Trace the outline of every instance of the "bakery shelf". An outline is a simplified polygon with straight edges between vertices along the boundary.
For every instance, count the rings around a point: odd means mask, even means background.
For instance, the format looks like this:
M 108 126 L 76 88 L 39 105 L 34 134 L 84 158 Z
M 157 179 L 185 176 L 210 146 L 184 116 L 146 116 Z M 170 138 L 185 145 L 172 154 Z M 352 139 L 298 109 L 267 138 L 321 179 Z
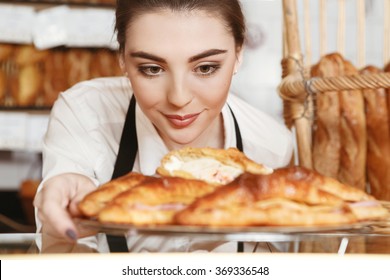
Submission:
M 63 0 L 11 0 L 0 0 L 0 3 L 9 4 L 17 4 L 48 5 L 67 5 L 71 6 L 90 7 L 115 7 L 115 1 L 91 1 L 85 0 L 81 1 Z

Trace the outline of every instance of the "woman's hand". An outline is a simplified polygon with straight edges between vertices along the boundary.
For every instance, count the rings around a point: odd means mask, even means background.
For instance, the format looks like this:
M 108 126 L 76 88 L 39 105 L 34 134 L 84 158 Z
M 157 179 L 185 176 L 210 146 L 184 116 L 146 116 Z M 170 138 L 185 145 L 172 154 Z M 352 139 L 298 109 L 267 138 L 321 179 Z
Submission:
M 95 184 L 87 177 L 82 175 L 70 173 L 66 173 L 51 178 L 45 182 L 41 190 L 35 195 L 34 204 L 38 211 L 38 217 L 42 223 L 43 226 L 42 231 L 46 234 L 51 235 L 55 237 L 64 238 L 70 241 L 74 242 L 80 237 L 95 234 L 76 227 L 76 226 L 72 220 L 73 217 L 77 217 L 81 214 L 78 209 L 77 205 L 85 195 L 96 189 Z

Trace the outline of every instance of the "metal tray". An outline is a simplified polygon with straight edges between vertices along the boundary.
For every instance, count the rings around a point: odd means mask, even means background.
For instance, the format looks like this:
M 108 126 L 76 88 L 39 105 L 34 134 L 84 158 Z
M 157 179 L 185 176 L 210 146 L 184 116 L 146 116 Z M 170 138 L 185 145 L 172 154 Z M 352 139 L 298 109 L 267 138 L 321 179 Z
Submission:
M 141 226 L 126 224 L 125 225 L 119 224 L 103 224 L 95 220 L 79 219 L 78 218 L 77 223 L 82 226 L 99 232 L 110 233 L 115 232 L 123 234 L 124 233 L 162 233 L 173 234 L 177 233 L 184 234 L 224 234 L 247 233 L 263 233 L 286 234 L 311 233 L 344 231 L 364 229 L 380 222 L 364 222 L 349 224 L 318 226 L 250 226 L 246 227 L 226 226 L 211 227 L 201 226 L 164 225 L 159 225 Z

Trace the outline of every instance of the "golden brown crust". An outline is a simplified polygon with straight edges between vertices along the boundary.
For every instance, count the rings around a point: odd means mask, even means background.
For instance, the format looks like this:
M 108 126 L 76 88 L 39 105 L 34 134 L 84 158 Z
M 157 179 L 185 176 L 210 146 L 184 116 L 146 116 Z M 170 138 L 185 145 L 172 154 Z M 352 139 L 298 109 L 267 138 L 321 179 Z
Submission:
M 290 167 L 276 170 L 271 175 L 258 175 L 245 173 L 229 184 L 221 187 L 212 193 L 197 200 L 175 216 L 177 223 L 185 225 L 267 225 L 317 225 L 349 223 L 362 219 L 382 217 L 388 211 L 379 205 L 376 210 L 372 208 L 366 211 L 364 206 L 354 210 L 349 206 L 348 201 L 358 201 L 375 202 L 374 198 L 360 190 L 340 183 L 334 179 L 323 176 L 316 172 L 300 167 Z M 356 211 L 360 211 L 360 215 L 355 215 Z
M 68 77 L 68 86 L 72 86 L 81 81 L 88 80 L 90 77 L 90 65 L 92 58 L 92 54 L 89 50 L 85 49 L 68 49 L 66 57 L 66 67 L 68 74 L 67 79 Z
M 387 98 L 386 89 L 365 89 L 363 92 L 365 104 L 365 109 L 367 129 L 367 160 L 366 164 L 367 170 L 367 175 L 370 186 L 370 193 L 378 199 L 383 200 L 390 200 L 390 133 L 389 113 L 387 106 Z M 382 71 L 378 68 L 373 66 L 366 66 L 361 72 L 362 75 L 366 74 L 379 73 Z
M 24 66 L 34 64 L 39 62 L 44 61 L 50 52 L 47 50 L 40 50 L 36 49 L 33 45 L 21 45 L 23 46 L 18 46 L 15 50 L 15 55 L 14 59 L 15 63 L 19 66 Z
M 389 213 L 387 209 L 378 201 L 374 200 L 370 200 L 368 201 L 362 201 L 353 203 L 349 203 L 348 206 L 353 213 L 357 218 L 359 221 L 363 221 L 380 219 L 389 218 Z
M 340 166 L 338 178 L 342 183 L 345 183 L 365 191 L 366 183 L 366 175 L 365 171 L 367 138 L 366 133 L 366 123 L 364 110 L 364 102 L 363 95 L 361 90 L 350 90 L 340 92 L 341 124 L 341 135 Z M 354 75 L 359 74 L 357 70 L 349 61 L 344 61 L 345 75 Z
M 129 224 L 142 225 L 165 224 L 169 224 L 173 223 L 173 215 L 180 210 L 181 210 L 196 199 L 208 193 L 214 191 L 215 187 L 205 182 L 198 180 L 191 180 L 173 177 L 167 177 L 165 178 L 156 178 L 156 180 L 148 181 L 120 194 L 101 211 L 98 216 L 98 220 L 103 223 Z
M 10 58 L 11 57 L 13 52 L 15 48 L 14 45 L 10 44 L 2 44 L 4 43 L 0 44 L 0 62 L 4 61 Z
M 7 88 L 7 77 L 5 72 L 0 68 L 0 106 L 3 106 L 4 104 Z M 0 66 L 1 68 L 1 64 Z
M 340 148 L 341 144 L 340 133 L 340 116 L 339 93 L 335 91 L 330 92 L 324 92 L 316 95 L 316 117 L 313 134 L 313 161 L 314 169 L 324 175 L 337 178 L 340 164 Z M 318 64 L 312 67 L 311 72 L 311 77 L 335 77 L 343 74 L 344 69 L 343 58 L 338 53 L 334 53 L 322 57 Z
M 31 64 L 22 67 L 19 71 L 18 83 L 17 92 L 14 92 L 14 99 L 17 106 L 33 106 L 36 104 L 38 96 L 42 93 L 43 85 L 43 76 L 39 66 L 37 65 Z
M 100 211 L 113 199 L 118 195 L 123 192 L 130 189 L 147 180 L 152 180 L 153 177 L 143 175 L 139 173 L 133 172 L 129 173 L 116 179 L 110 181 L 102 185 L 95 191 L 85 196 L 83 200 L 78 205 L 80 212 L 85 216 L 89 217 L 93 217 L 97 216 Z
M 57 98 L 60 92 L 65 91 L 68 87 L 68 73 L 65 66 L 66 58 L 66 52 L 61 49 L 53 49 L 45 60 L 44 65 L 44 74 L 45 76 L 43 88 L 43 102 L 45 106 L 52 106 Z
M 387 107 L 389 113 L 390 111 L 390 88 L 387 88 Z M 384 68 L 384 72 L 390 72 L 390 61 Z
M 312 226 L 344 224 L 353 223 L 357 221 L 351 210 L 343 205 L 312 206 L 299 203 L 290 200 L 277 198 L 279 199 L 266 199 L 252 205 L 242 204 L 216 208 L 203 208 L 193 209 L 189 208 L 176 214 L 175 221 L 179 224 L 186 225 L 209 226 Z
M 172 151 L 162 158 L 160 166 L 157 169 L 157 173 L 162 176 L 174 176 L 191 179 L 201 179 L 213 184 L 224 184 L 231 181 L 240 174 L 244 172 L 248 172 L 256 174 L 269 174 L 273 170 L 261 164 L 255 162 L 247 157 L 246 155 L 235 148 L 224 149 L 204 148 L 196 148 L 188 147 L 178 150 Z M 183 170 L 183 163 L 189 163 L 190 166 L 197 160 L 202 160 L 206 159 L 210 160 L 210 168 L 205 168 L 203 163 L 196 164 L 206 173 L 206 175 L 202 174 L 193 168 L 190 170 Z M 224 165 L 227 168 L 231 168 L 230 172 L 223 172 Z M 172 162 L 180 162 L 180 164 L 172 164 Z
M 118 58 L 115 52 L 108 49 L 100 49 L 93 52 L 93 57 L 90 64 L 90 78 L 102 77 L 121 76 L 121 70 L 120 70 Z

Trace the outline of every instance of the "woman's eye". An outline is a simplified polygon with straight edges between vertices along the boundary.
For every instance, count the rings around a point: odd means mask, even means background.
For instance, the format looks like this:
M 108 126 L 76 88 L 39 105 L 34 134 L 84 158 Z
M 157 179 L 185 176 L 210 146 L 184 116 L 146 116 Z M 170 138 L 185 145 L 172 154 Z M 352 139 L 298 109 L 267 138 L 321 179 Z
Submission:
M 206 75 L 210 75 L 217 71 L 219 68 L 219 66 L 217 65 L 212 65 L 206 64 L 208 65 L 202 65 L 198 66 L 195 70 L 195 72 L 201 75 L 208 76 Z
M 163 70 L 161 67 L 157 66 L 140 66 L 139 69 L 139 71 L 143 74 L 147 76 L 156 76 L 160 74 L 164 71 Z

